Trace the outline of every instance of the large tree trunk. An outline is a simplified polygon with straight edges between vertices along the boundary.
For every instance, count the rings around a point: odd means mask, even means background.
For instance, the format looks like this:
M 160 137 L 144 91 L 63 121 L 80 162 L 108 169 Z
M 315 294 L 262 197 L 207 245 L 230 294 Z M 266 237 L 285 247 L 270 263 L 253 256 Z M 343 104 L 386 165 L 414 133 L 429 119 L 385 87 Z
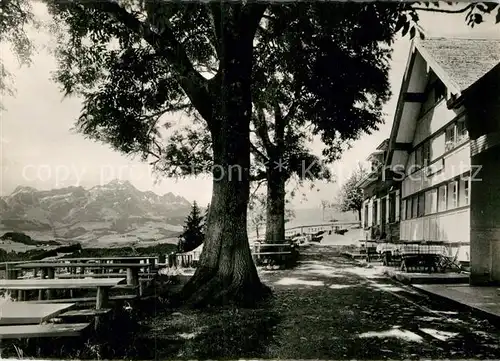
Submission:
M 284 241 L 285 237 L 285 198 L 286 194 L 285 189 L 285 180 L 282 173 L 273 169 L 268 169 L 267 174 L 267 193 L 266 226 L 266 235 L 265 239 L 267 243 L 275 243 Z
M 198 306 L 221 304 L 236 304 L 242 306 L 252 306 L 270 293 L 269 289 L 261 283 L 250 251 L 247 232 L 247 209 L 249 198 L 250 145 L 249 130 L 252 103 L 250 93 L 253 41 L 253 36 L 233 34 L 226 29 L 224 36 L 221 60 L 222 74 L 220 78 L 220 89 L 212 89 L 218 92 L 217 101 L 214 111 L 215 122 L 210 125 L 214 163 L 213 174 L 213 192 L 208 217 L 206 238 L 199 265 L 194 275 L 183 289 L 182 294 L 189 305 Z

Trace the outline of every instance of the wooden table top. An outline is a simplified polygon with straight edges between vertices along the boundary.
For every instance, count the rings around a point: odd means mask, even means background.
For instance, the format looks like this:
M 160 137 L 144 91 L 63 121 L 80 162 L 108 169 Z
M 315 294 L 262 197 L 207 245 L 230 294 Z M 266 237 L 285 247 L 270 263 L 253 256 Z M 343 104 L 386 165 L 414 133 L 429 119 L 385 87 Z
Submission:
M 64 261 L 80 261 L 99 260 L 140 260 L 153 259 L 157 259 L 160 257 L 156 256 L 111 256 L 109 257 L 87 257 L 65 258 L 60 258 L 57 260 Z
M 56 304 L 50 303 L 40 304 L 36 304 L 21 302 L 5 302 L 0 305 L 0 325 L 15 325 L 38 324 L 50 319 L 69 309 L 75 305 L 75 303 L 70 303 Z
M 48 323 L 50 324 L 26 325 L 14 325 L 0 326 L 0 340 L 5 339 L 29 338 L 36 337 L 72 337 L 79 336 L 84 329 L 88 327 L 91 323 L 84 323 L 58 324 Z
M 55 262 L 47 263 L 43 262 L 39 263 L 34 261 L 33 263 L 28 263 L 17 265 L 16 268 L 30 269 L 39 268 L 62 268 L 73 267 L 96 268 L 140 268 L 152 266 L 148 263 L 71 263 Z
M 97 279 L 93 278 L 75 279 L 62 279 L 58 278 L 56 279 L 30 279 L 0 280 L 0 289 L 23 290 L 59 289 L 70 289 L 106 287 L 113 287 L 121 283 L 126 281 L 126 278 L 113 278 Z

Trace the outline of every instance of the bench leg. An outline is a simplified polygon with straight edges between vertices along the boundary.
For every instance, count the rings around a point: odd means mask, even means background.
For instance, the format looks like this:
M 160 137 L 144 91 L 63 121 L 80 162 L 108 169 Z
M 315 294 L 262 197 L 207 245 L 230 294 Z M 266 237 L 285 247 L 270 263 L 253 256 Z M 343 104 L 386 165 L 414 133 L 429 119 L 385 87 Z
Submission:
M 109 302 L 109 289 L 106 287 L 98 287 L 97 290 L 96 305 L 96 309 L 101 309 L 107 307 L 107 306 Z
M 55 269 L 53 268 L 48 268 L 47 271 L 47 279 L 54 279 L 55 277 Z M 47 289 L 47 300 L 49 300 L 51 299 L 53 295 L 53 291 L 49 289 L 48 291 Z
M 47 272 L 45 268 L 42 268 L 41 271 L 41 279 L 45 279 L 47 275 Z M 38 300 L 43 300 L 43 296 L 45 291 L 43 290 L 39 290 L 38 293 Z
M 127 285 L 136 286 L 138 285 L 138 269 L 136 268 L 128 268 L 127 271 Z
M 105 287 L 98 287 L 97 289 L 96 304 L 96 309 L 98 310 L 107 307 L 109 303 L 109 288 Z M 100 327 L 102 323 L 101 320 L 101 316 L 97 315 L 99 316 L 95 316 L 94 321 L 94 330 L 97 331 Z
M 145 285 L 146 287 L 144 279 L 143 281 L 139 280 L 139 283 L 138 296 L 141 297 L 143 296 Z

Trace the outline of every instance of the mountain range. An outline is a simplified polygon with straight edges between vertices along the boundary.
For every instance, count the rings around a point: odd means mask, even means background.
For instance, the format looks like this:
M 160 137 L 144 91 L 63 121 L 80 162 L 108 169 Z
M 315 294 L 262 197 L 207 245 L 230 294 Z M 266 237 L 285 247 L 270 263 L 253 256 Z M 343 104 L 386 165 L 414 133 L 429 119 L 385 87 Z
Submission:
M 183 197 L 168 193 L 161 196 L 149 191 L 143 192 L 135 188 L 130 182 L 115 180 L 107 184 L 86 189 L 82 187 L 69 187 L 44 191 L 25 186 L 19 186 L 8 196 L 0 197 L 0 233 L 9 232 L 22 232 L 37 240 L 47 240 L 72 241 L 103 244 L 154 240 L 159 241 L 175 238 L 180 232 L 185 219 L 191 208 L 191 203 Z

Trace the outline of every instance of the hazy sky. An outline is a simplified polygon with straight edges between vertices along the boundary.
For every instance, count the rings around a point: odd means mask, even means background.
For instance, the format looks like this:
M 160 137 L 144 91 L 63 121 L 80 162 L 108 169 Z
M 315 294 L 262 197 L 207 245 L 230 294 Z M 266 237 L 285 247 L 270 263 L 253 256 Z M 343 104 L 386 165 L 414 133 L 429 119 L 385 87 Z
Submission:
M 16 97 L 6 96 L 1 100 L 6 109 L 0 116 L 0 150 L 1 154 L 0 195 L 10 194 L 17 185 L 27 185 L 42 189 L 48 189 L 76 185 L 87 187 L 108 182 L 116 178 L 131 181 L 139 190 L 151 190 L 160 194 L 171 192 L 206 205 L 211 199 L 211 181 L 209 177 L 182 180 L 164 179 L 157 185 L 149 167 L 137 160 L 132 160 L 112 150 L 108 146 L 91 141 L 70 130 L 81 109 L 81 101 L 75 98 L 63 99 L 58 86 L 49 79 L 56 66 L 54 59 L 42 48 L 51 40 L 47 34 L 35 34 L 33 38 L 38 49 L 30 67 L 19 67 L 16 59 L 4 45 L 0 50 L 1 55 L 9 70 L 15 75 Z M 322 199 L 333 200 L 340 184 L 350 173 L 358 161 L 364 161 L 371 151 L 389 135 L 398 93 L 409 50 L 409 37 L 395 42 L 390 78 L 393 96 L 385 108 L 386 121 L 375 134 L 364 136 L 345 153 L 341 161 L 332 166 L 338 181 L 330 184 L 318 183 L 315 190 L 304 189 L 307 200 L 299 196 L 292 202 L 296 208 L 318 207 Z M 463 15 L 432 14 L 426 13 L 421 16 L 421 24 L 430 36 L 441 36 L 500 37 L 500 25 L 494 25 L 494 20 L 471 29 L 466 26 Z M 171 120 L 181 124 L 190 120 L 180 115 Z M 314 144 L 313 149 L 320 150 L 321 144 Z

